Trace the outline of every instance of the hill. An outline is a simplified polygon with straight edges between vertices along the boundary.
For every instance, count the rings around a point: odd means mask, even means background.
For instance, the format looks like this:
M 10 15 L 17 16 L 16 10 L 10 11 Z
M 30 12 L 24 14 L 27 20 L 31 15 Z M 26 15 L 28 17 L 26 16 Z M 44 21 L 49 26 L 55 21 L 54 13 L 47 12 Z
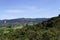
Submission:
M 30 25 L 26 24 L 25 26 L 21 26 L 7 27 L 3 26 L 5 27 L 1 27 L 0 32 L 0 40 L 60 40 L 60 15 L 56 17 L 53 17 L 47 20 L 40 23 L 34 24 L 35 25 Z

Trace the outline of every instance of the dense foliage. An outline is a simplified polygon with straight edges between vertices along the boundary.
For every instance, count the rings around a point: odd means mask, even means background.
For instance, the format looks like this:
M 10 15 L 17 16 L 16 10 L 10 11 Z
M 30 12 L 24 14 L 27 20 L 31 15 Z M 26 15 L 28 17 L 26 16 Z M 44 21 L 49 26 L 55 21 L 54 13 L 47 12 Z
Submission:
M 5 26 L 0 28 L 0 40 L 60 40 L 60 14 L 58 17 L 54 17 L 48 20 L 49 21 L 44 21 L 41 23 L 31 25 L 27 24 L 23 25 L 19 25 L 15 26 L 17 25 L 13 25 Z

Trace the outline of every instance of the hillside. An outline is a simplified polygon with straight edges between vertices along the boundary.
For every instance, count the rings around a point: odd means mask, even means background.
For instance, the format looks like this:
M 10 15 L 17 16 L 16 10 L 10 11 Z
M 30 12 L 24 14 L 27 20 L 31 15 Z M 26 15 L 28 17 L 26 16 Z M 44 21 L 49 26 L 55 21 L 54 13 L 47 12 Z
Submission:
M 26 24 L 25 26 L 19 26 L 21 25 L 17 26 L 9 27 L 5 27 L 5 26 L 0 29 L 0 40 L 60 40 L 60 15 L 56 17 L 53 17 L 47 20 L 48 21 L 43 21 L 42 23 L 34 24 L 35 25 L 30 25 Z
M 60 15 L 56 17 L 53 17 L 50 19 L 41 23 L 44 27 L 50 27 L 48 28 L 53 27 L 60 27 Z

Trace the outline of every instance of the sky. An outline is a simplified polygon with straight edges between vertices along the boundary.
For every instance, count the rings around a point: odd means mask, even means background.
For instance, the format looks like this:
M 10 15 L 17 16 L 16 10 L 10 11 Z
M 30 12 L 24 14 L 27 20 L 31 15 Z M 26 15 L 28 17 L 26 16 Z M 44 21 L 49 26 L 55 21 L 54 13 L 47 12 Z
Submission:
M 8 19 L 21 18 L 49 18 L 55 16 L 57 16 L 60 12 L 60 0 L 0 0 L 0 19 Z

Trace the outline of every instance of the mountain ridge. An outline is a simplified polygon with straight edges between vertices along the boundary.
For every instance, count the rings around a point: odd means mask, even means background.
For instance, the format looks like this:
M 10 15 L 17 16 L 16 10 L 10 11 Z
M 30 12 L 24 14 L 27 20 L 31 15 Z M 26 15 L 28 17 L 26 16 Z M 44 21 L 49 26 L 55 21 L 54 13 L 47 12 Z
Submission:
M 21 23 L 19 24 L 23 23 L 23 24 L 27 23 L 27 24 L 32 22 L 33 23 L 37 23 L 48 20 L 50 18 L 16 18 L 18 19 L 13 19 L 7 20 L 9 19 L 1 20 L 0 21 L 0 25 L 5 24 L 3 23 L 8 24 L 14 24 Z

